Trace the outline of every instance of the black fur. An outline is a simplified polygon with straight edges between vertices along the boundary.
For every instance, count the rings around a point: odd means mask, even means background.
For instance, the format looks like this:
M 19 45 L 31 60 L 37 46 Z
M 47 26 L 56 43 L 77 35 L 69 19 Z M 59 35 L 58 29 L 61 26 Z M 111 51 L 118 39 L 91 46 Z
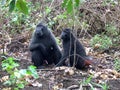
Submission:
M 85 64 L 85 61 L 83 60 L 87 59 L 87 56 L 84 48 L 80 42 L 78 40 L 72 33 L 70 29 L 67 29 L 63 30 L 63 31 L 61 35 L 61 38 L 63 42 L 62 41 L 63 47 L 63 55 L 60 61 L 56 66 L 66 65 L 65 64 L 65 62 L 68 57 L 70 61 L 69 65 L 70 63 L 70 66 L 73 66 L 74 60 L 74 56 L 75 58 L 75 67 L 79 69 L 80 69 L 84 68 Z M 75 42 L 76 44 L 76 51 L 75 48 Z
M 32 61 L 36 67 L 41 67 L 43 64 L 44 60 L 47 60 L 48 64 L 53 64 L 51 63 L 57 64 L 59 61 L 61 57 L 62 56 L 59 48 L 55 40 L 55 37 L 52 33 L 46 26 L 41 23 L 39 23 L 36 27 L 36 29 L 34 33 L 33 32 L 32 40 L 31 40 L 29 48 L 31 52 Z

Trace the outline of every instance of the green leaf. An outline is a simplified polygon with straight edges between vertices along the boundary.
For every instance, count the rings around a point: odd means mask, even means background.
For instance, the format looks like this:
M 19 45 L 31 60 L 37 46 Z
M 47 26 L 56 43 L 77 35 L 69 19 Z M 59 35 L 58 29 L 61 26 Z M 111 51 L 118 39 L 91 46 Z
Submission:
M 80 6 L 79 5 L 80 0 L 75 0 L 76 6 Z
M 30 70 L 35 70 L 37 68 L 35 66 L 31 65 L 27 68 Z
M 46 14 L 49 14 L 51 11 L 52 10 L 48 7 L 46 7 Z
M 69 0 L 68 4 L 67 5 L 67 12 L 70 13 L 73 11 L 73 5 L 72 0 Z
M 25 0 L 17 0 L 16 5 L 17 8 L 23 13 L 27 15 L 28 14 L 28 10 L 27 3 L 26 4 Z
M 36 79 L 39 78 L 39 75 L 37 74 L 36 67 L 31 65 L 31 66 L 28 67 L 28 71 L 29 75 L 31 71 L 31 75 Z
M 21 72 L 20 74 L 17 70 L 16 73 L 14 70 L 14 76 L 18 78 L 22 77 L 21 76 Z
M 91 82 L 93 76 L 91 75 L 86 79 L 85 84 L 87 84 Z
M 23 75 L 26 75 L 27 74 L 27 70 L 26 69 L 23 69 L 19 70 L 19 73 Z
M 6 81 L 2 84 L 4 85 L 8 85 L 8 86 L 12 85 L 12 82 L 9 80 Z
M 15 90 L 20 90 L 17 88 L 17 87 L 13 89 Z
M 14 10 L 15 6 L 15 4 L 16 0 L 12 0 L 9 5 L 9 12 L 12 12 Z
M 19 87 L 17 88 L 24 88 L 24 84 L 20 83 L 16 85 Z
M 65 7 L 67 5 L 67 1 L 69 0 L 64 0 L 62 4 L 62 7 Z

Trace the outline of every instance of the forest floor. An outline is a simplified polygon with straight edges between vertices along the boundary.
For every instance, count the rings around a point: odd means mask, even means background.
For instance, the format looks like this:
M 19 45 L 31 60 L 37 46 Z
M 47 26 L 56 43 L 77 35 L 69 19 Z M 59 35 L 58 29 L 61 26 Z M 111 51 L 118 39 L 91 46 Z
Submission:
M 28 85 L 23 89 L 21 90 L 58 90 L 60 87 L 61 89 L 62 90 L 91 90 L 90 87 L 93 86 L 94 88 L 94 90 L 105 90 L 102 88 L 106 87 L 101 83 L 106 83 L 109 88 L 108 90 L 120 90 L 120 72 L 117 72 L 114 67 L 114 56 L 115 52 L 119 52 L 119 49 L 115 49 L 108 53 L 100 53 L 96 51 L 92 50 L 92 49 L 89 44 L 89 39 L 82 39 L 83 42 L 84 40 L 83 45 L 85 46 L 87 54 L 93 57 L 94 61 L 95 64 L 90 66 L 89 68 L 84 70 L 80 70 L 74 69 L 74 70 L 69 67 L 57 67 L 57 68 L 52 65 L 50 66 L 46 66 L 46 68 L 44 69 L 39 69 L 37 70 L 40 77 L 36 80 L 32 80 L 30 85 Z M 26 68 L 30 65 L 32 65 L 30 57 L 30 53 L 28 49 L 28 42 L 26 45 L 26 42 L 22 42 L 18 43 L 19 40 L 13 40 L 13 41 L 10 45 L 9 44 L 7 49 L 8 51 L 8 55 L 12 56 L 16 58 L 19 58 L 18 62 L 19 62 L 21 70 L 22 69 Z M 3 78 L 1 77 L 6 76 L 6 72 L 1 70 L 3 69 L 1 67 L 0 65 L 0 78 Z M 92 76 L 92 77 L 91 81 L 87 84 L 85 86 L 84 82 L 88 82 L 84 80 L 89 80 L 88 77 L 89 79 L 91 74 Z M 6 87 L 0 82 L 0 90 Z M 0 60 L 0 64 L 1 66 L 1 61 L 3 60 Z M 95 83 L 94 85 L 92 84 Z M 100 85 L 95 85 L 98 84 Z M 6 90 L 8 90 L 7 88 Z M 101 85 L 103 86 L 100 86 Z

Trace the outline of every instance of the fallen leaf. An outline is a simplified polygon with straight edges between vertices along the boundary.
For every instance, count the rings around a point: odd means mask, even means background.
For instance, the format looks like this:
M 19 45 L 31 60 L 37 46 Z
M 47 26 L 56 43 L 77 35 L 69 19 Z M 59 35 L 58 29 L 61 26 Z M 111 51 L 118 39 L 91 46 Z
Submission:
M 117 57 L 120 57 L 120 52 L 115 52 L 114 55 L 115 59 Z
M 108 79 L 108 75 L 104 74 L 102 74 L 99 76 L 103 79 Z
M 63 87 L 63 83 L 59 83 L 53 86 L 53 90 L 60 90 L 60 88 L 64 88 Z M 61 90 L 62 90 L 63 89 L 61 89 Z
M 87 47 L 85 48 L 86 52 L 87 56 L 90 52 L 91 50 L 92 52 L 92 48 Z
M 95 44 L 94 47 L 96 49 L 97 49 L 102 45 L 100 44 Z
M 65 69 L 65 71 L 64 75 L 73 75 L 74 73 L 74 72 L 73 68 L 69 67 L 70 68 Z
M 55 70 L 64 70 L 68 68 L 69 67 L 63 66 L 59 67 L 56 67 Z
M 3 76 L 0 80 L 2 82 L 4 82 L 8 80 L 9 78 L 9 76 Z
M 95 78 L 99 77 L 102 73 L 103 72 L 96 72 L 94 75 Z
M 32 83 L 32 86 L 41 87 L 42 87 L 42 84 L 36 81 L 37 82 Z
M 8 88 L 4 88 L 1 90 L 12 90 L 11 87 L 6 87 Z
M 59 83 L 56 85 L 60 88 L 63 88 L 63 83 Z
M 70 86 L 66 89 L 70 90 L 79 88 L 79 86 L 77 85 L 73 85 L 71 86 Z M 80 90 L 81 90 L 81 89 L 80 88 Z

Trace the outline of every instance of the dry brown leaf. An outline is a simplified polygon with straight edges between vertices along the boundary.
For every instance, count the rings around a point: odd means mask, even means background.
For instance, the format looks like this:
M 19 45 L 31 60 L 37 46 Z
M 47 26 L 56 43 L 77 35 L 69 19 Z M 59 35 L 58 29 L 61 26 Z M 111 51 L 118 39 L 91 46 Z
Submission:
M 37 82 L 32 83 L 32 86 L 38 87 L 42 87 L 42 84 L 36 81 Z
M 6 87 L 8 88 L 4 88 L 1 90 L 12 90 L 11 87 Z
M 89 74 L 93 74 L 93 76 L 96 72 L 91 69 L 89 70 L 88 71 Z
M 110 78 L 114 78 L 114 75 L 108 74 L 109 79 Z
M 95 44 L 94 48 L 97 49 L 102 45 L 100 44 Z
M 120 73 L 115 70 L 107 69 L 105 69 L 105 72 L 109 72 L 107 73 L 113 75 L 117 78 L 120 77 Z
M 42 84 L 37 81 L 36 81 L 32 79 L 26 78 L 26 82 L 27 81 L 29 86 L 42 87 Z
M 59 67 L 56 67 L 55 70 L 64 70 L 68 68 L 69 67 L 63 66 Z
M 103 65 L 99 64 L 98 66 L 99 68 L 103 68 Z
M 111 72 L 113 75 L 117 75 L 119 73 L 115 70 L 111 70 Z
M 75 73 L 73 69 L 74 68 L 68 67 L 70 68 L 65 69 L 64 75 L 73 75 Z
M 83 76 L 87 76 L 89 74 L 86 72 L 81 72 L 82 77 Z
M 114 57 L 120 57 L 120 52 L 115 52 L 114 55 Z
M 60 88 L 63 88 L 63 83 L 60 83 L 56 85 Z
M 102 73 L 103 72 L 96 72 L 93 77 L 95 78 L 99 77 Z
M 92 49 L 88 47 L 85 48 L 87 56 L 90 52 L 91 50 L 92 52 Z
M 2 82 L 4 82 L 8 80 L 9 78 L 9 76 L 3 76 L 0 80 Z
M 120 73 L 117 73 L 116 76 L 118 78 L 120 78 Z
M 54 87 L 53 85 L 53 90 L 59 90 L 59 88 L 56 84 Z
M 120 73 L 115 70 L 112 70 L 111 72 L 116 78 L 120 78 Z
M 103 79 L 108 79 L 108 75 L 104 74 L 102 74 L 99 76 Z
M 53 90 L 60 90 L 60 88 L 64 88 L 63 87 L 63 83 L 59 83 L 53 86 Z M 61 90 L 62 90 L 63 89 L 61 89 Z
M 33 78 L 33 76 L 28 74 L 26 74 L 24 78 L 30 78 L 28 79 Z
M 70 90 L 75 89 L 80 87 L 77 85 L 73 85 L 71 86 L 70 86 L 66 89 Z M 80 90 L 81 90 L 81 89 L 80 88 Z

